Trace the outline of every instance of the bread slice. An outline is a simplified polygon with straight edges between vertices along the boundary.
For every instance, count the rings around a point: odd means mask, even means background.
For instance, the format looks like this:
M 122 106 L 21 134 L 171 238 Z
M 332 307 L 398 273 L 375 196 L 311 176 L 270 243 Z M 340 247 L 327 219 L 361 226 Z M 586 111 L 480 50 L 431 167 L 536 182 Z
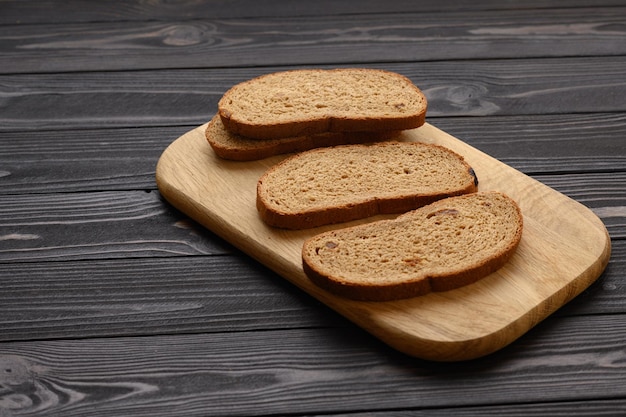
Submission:
M 236 85 L 226 92 L 218 103 L 219 113 L 226 129 L 233 133 L 249 138 L 270 139 L 308 135 L 327 132 L 401 130 L 416 128 L 424 124 L 427 107 L 426 97 L 409 79 L 399 74 L 383 70 L 351 68 L 329 70 L 315 69 L 295 70 L 266 74 Z
M 257 208 L 262 219 L 270 226 L 291 229 L 303 229 L 369 217 L 378 214 L 402 213 L 430 203 L 439 199 L 477 191 L 478 181 L 473 169 L 464 161 L 463 157 L 444 147 L 426 143 L 389 141 L 369 144 L 345 145 L 311 150 L 294 155 L 270 168 L 257 182 Z
M 309 278 L 319 286 L 338 295 L 359 300 L 382 301 L 399 299 L 423 295 L 433 291 L 446 291 L 473 283 L 502 267 L 510 258 L 518 246 L 522 236 L 523 220 L 519 207 L 510 197 L 498 192 L 481 192 L 442 200 L 402 215 L 393 220 L 384 220 L 323 233 L 311 238 L 304 243 L 302 253 L 304 271 Z
M 272 156 L 282 154 L 300 152 L 320 147 L 325 147 L 344 144 L 354 144 L 394 139 L 400 135 L 401 131 L 352 132 L 330 132 L 313 135 L 278 139 L 260 140 L 246 138 L 232 133 L 226 130 L 219 116 L 217 114 L 209 123 L 205 132 L 206 138 L 218 157 L 225 159 L 240 161 L 249 161 L 262 159 Z

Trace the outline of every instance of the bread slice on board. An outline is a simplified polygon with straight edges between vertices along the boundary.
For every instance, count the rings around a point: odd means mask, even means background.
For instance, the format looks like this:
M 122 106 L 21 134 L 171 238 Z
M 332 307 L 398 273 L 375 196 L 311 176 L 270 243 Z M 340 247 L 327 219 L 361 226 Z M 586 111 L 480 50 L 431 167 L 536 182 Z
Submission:
M 517 248 L 522 236 L 523 220 L 519 207 L 510 197 L 498 192 L 481 192 L 442 200 L 402 215 L 393 220 L 384 220 L 347 228 L 330 231 L 315 236 L 304 242 L 302 253 L 304 271 L 309 278 L 319 286 L 338 295 L 358 300 L 381 301 L 413 297 L 426 294 L 432 291 L 446 291 L 473 283 L 502 267 L 509 259 Z
M 442 146 L 424 143 L 388 141 L 369 144 L 345 145 L 311 150 L 294 155 L 271 167 L 257 182 L 257 208 L 263 221 L 271 226 L 289 229 L 303 229 L 364 218 L 379 214 L 402 213 L 446 197 L 474 192 L 477 190 L 478 181 L 473 170 L 461 156 Z
M 400 135 L 401 131 L 344 132 L 330 132 L 313 135 L 276 139 L 260 140 L 246 138 L 232 133 L 226 130 L 219 116 L 217 114 L 209 123 L 205 131 L 205 137 L 218 157 L 225 159 L 239 161 L 249 161 L 262 159 L 272 156 L 282 154 L 300 152 L 320 147 L 325 147 L 344 144 L 354 144 L 394 139 Z
M 266 74 L 238 84 L 226 92 L 218 103 L 219 114 L 226 129 L 231 132 L 249 138 L 270 139 L 308 135 L 326 132 L 400 130 L 416 128 L 424 124 L 427 107 L 427 99 L 418 87 L 407 78 L 399 74 L 383 70 L 358 68 L 324 70 L 320 69 L 295 70 Z

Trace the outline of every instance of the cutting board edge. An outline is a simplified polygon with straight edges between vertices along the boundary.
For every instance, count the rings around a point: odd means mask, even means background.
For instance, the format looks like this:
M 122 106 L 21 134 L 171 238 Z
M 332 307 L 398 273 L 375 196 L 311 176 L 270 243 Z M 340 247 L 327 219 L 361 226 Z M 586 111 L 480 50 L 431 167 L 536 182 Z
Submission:
M 575 201 L 594 218 L 593 221 L 604 229 L 605 243 L 603 253 L 587 270 L 558 292 L 566 294 L 561 301 L 554 303 L 554 298 L 550 299 L 551 305 L 547 306 L 547 300 L 528 311 L 524 316 L 533 316 L 528 320 L 516 320 L 493 332 L 469 340 L 435 341 L 388 328 L 380 329 L 376 323 L 364 321 L 350 300 L 347 307 L 333 295 L 327 296 L 323 290 L 307 285 L 303 285 L 301 281 L 289 277 L 293 272 L 288 259 L 281 260 L 276 258 L 270 261 L 263 252 L 265 248 L 261 243 L 246 244 L 246 236 L 223 219 L 206 217 L 201 210 L 191 204 L 184 204 L 180 201 L 188 201 L 185 194 L 169 183 L 166 177 L 162 175 L 162 161 L 169 148 L 174 145 L 175 141 L 164 151 L 157 164 L 156 176 L 157 186 L 166 200 L 171 204 L 248 255 L 267 266 L 289 281 L 386 343 L 396 349 L 409 355 L 425 359 L 439 361 L 455 361 L 471 359 L 487 355 L 507 346 L 581 292 L 597 279 L 605 268 L 610 258 L 610 237 L 603 223 L 590 209 Z M 475 348 L 487 340 L 493 342 L 486 348 Z M 206 124 L 186 133 L 188 134 L 196 130 L 203 131 Z M 241 240 L 233 241 L 233 232 L 240 236 Z M 437 353 L 433 354 L 433 342 L 438 348 Z M 520 322 L 526 322 L 526 325 L 520 326 Z M 486 157 L 493 158 L 484 153 Z M 457 141 L 465 143 L 453 137 Z
M 607 232 L 607 243 L 601 256 L 585 271 L 550 297 L 504 327 L 477 337 L 453 341 L 439 340 L 435 342 L 431 340 L 423 340 L 411 334 L 404 334 L 400 337 L 388 334 L 388 330 L 380 332 L 376 329 L 366 329 L 375 336 L 397 350 L 414 357 L 439 362 L 456 362 L 477 359 L 494 353 L 508 346 L 523 336 L 559 309 L 574 299 L 600 278 L 610 261 L 611 251 L 610 237 Z

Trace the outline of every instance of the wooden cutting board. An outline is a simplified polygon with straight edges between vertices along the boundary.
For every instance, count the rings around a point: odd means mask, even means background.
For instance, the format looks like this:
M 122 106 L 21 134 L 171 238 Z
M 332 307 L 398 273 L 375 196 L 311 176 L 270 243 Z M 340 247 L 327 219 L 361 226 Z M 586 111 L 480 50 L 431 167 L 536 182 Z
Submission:
M 237 162 L 221 160 L 216 157 L 204 136 L 205 125 L 190 131 L 173 142 L 163 153 L 156 167 L 156 181 L 161 194 L 175 207 L 308 293 L 391 346 L 409 355 L 436 361 L 453 361 L 471 359 L 486 355 L 506 346 L 581 292 L 598 278 L 608 263 L 611 249 L 609 235 L 603 223 L 586 207 L 472 147 L 429 124 L 404 133 L 401 139 L 439 144 L 450 148 L 465 157 L 479 177 L 479 191 L 496 190 L 506 193 L 518 202 L 524 215 L 524 232 L 519 248 L 511 260 L 503 268 L 474 284 L 455 290 L 392 302 L 366 302 L 349 300 L 322 290 L 308 280 L 301 267 L 301 245 L 306 238 L 322 231 L 342 226 L 328 226 L 302 231 L 287 231 L 268 227 L 258 217 L 255 204 L 257 179 L 271 166 L 284 158 L 280 156 L 252 162 Z

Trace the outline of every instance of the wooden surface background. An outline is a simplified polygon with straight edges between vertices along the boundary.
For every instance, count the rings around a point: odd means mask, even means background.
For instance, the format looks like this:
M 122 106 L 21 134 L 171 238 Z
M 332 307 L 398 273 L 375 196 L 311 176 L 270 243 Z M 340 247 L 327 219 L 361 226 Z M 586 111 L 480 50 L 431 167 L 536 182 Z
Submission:
M 162 2 L 125 1 L 117 2 L 0 0 L 0 415 L 104 416 L 315 415 L 385 416 L 432 415 L 617 415 L 626 413 L 626 5 L 624 1 L 408 1 L 311 2 L 238 0 Z M 401 72 L 421 87 L 429 98 L 428 122 L 590 207 L 604 221 L 612 239 L 612 257 L 606 272 L 589 289 L 509 347 L 483 359 L 453 364 L 432 363 L 411 358 L 392 350 L 169 206 L 157 192 L 154 175 L 157 158 L 173 139 L 210 119 L 222 94 L 235 83 L 273 70 L 308 67 L 367 66 Z

